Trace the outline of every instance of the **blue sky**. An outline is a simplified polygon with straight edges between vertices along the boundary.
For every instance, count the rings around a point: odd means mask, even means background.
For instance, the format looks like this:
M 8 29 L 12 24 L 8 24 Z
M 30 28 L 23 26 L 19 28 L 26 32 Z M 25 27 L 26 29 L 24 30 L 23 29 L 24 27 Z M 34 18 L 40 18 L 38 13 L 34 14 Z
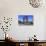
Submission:
M 20 15 L 19 17 L 18 15 L 18 20 L 22 21 L 23 23 L 23 19 L 24 15 Z M 33 20 L 33 16 L 32 15 L 28 15 L 28 21 L 32 21 Z

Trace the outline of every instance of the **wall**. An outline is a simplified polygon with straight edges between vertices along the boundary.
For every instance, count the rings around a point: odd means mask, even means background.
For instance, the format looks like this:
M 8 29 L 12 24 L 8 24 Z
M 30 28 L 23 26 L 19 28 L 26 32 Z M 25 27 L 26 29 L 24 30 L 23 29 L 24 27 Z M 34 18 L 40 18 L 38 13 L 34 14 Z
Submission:
M 37 35 L 37 39 L 39 39 L 39 40 L 44 40 L 45 39 L 45 34 L 44 33 L 46 32 L 44 30 L 45 30 L 45 21 L 44 20 L 45 20 L 45 15 L 46 15 L 45 11 L 46 12 L 46 8 L 42 7 L 41 8 L 32 8 L 29 3 L 29 1 L 28 0 L 0 0 L 0 18 L 6 16 L 6 17 L 12 17 L 13 19 L 12 25 L 10 31 L 7 32 L 10 34 L 10 37 L 13 37 L 15 39 L 16 38 L 16 40 L 26 40 L 29 39 L 29 37 L 32 37 L 35 34 Z M 20 26 L 18 25 L 18 16 L 19 14 L 32 14 L 34 16 L 34 25 L 33 26 Z M 0 35 L 2 35 L 1 33 L 5 34 L 2 31 L 0 31 Z M 4 37 L 0 36 L 0 39 L 2 39 L 3 38 L 4 39 Z M 13 35 L 11 36 L 11 35 Z

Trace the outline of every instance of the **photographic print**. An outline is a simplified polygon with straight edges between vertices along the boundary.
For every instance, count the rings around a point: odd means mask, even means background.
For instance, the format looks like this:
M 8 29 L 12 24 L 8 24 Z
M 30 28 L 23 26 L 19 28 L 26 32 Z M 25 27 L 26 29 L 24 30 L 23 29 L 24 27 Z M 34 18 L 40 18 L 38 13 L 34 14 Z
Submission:
M 18 24 L 23 25 L 33 25 L 33 15 L 19 15 L 18 18 Z

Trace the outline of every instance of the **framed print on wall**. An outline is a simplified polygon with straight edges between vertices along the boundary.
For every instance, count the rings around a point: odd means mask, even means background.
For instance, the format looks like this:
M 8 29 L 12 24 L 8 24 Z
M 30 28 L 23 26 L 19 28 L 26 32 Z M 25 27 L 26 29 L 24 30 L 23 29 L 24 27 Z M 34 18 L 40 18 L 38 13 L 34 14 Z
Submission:
M 21 25 L 33 25 L 33 15 L 19 15 L 18 18 L 18 24 Z

